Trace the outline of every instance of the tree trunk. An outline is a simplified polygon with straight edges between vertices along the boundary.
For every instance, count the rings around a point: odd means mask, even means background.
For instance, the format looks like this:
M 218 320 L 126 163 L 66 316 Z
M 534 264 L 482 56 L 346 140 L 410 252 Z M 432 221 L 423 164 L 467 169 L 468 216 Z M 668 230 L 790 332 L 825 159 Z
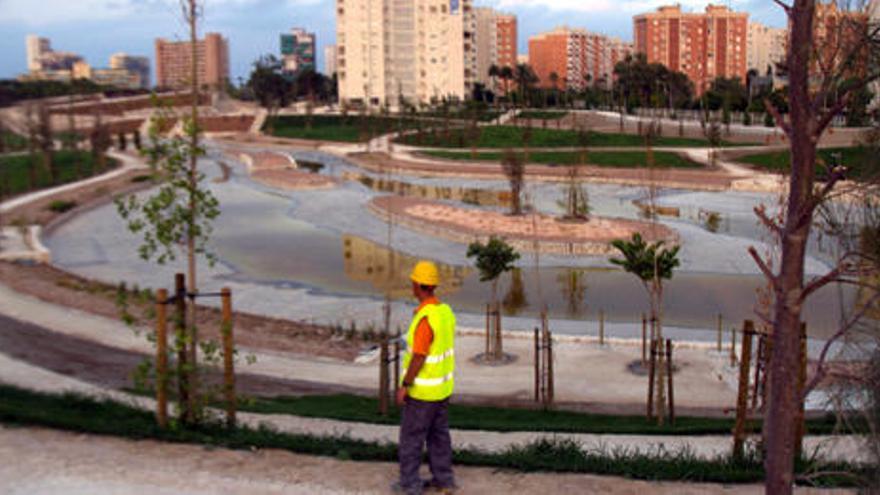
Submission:
M 810 232 L 813 209 L 811 203 L 815 171 L 816 141 L 816 119 L 810 106 L 809 83 L 809 57 L 812 43 L 815 0 L 796 0 L 790 14 L 791 38 L 788 58 L 791 123 L 790 137 L 791 161 L 790 189 L 785 219 L 781 234 L 781 260 L 780 271 L 774 283 L 775 302 L 770 369 L 771 394 L 766 414 L 767 430 L 767 449 L 765 490 L 768 495 L 791 495 L 794 477 L 795 435 L 795 420 L 802 398 L 797 393 L 798 365 L 800 361 L 800 327 L 806 246 Z
M 197 0 L 189 0 L 188 9 L 188 16 L 191 46 L 191 89 L 192 97 L 191 116 L 193 128 L 190 137 L 190 171 L 189 178 L 191 190 L 190 197 L 190 204 L 191 214 L 189 230 L 187 238 L 188 290 L 191 294 L 197 294 L 196 239 L 196 197 L 194 192 L 198 187 L 198 176 L 197 167 L 199 139 L 198 123 L 199 87 L 197 58 L 198 54 L 197 45 Z M 197 405 L 199 385 L 197 365 L 198 343 L 198 331 L 196 325 L 196 305 L 192 303 L 192 307 L 188 314 L 190 318 L 188 324 L 190 331 L 189 365 L 190 369 L 189 385 L 190 385 L 188 410 L 189 414 L 188 421 L 197 421 Z

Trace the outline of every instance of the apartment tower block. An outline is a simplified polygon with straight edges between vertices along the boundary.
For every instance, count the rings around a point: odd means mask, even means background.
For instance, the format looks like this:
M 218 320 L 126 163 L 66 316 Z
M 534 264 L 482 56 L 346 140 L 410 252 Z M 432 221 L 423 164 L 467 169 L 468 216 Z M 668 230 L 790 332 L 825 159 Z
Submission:
M 156 85 L 161 88 L 184 89 L 191 83 L 192 44 L 188 42 L 173 42 L 158 38 L 155 43 L 156 57 Z M 198 40 L 196 46 L 197 52 L 196 59 L 197 63 L 198 79 L 200 85 L 215 88 L 223 87 L 229 79 L 229 50 L 227 40 L 217 33 L 208 33 L 203 40 Z
M 649 63 L 659 63 L 674 71 L 680 71 L 687 75 L 694 84 L 698 93 L 705 92 L 717 77 L 738 78 L 744 82 L 747 71 L 748 13 L 733 12 L 725 6 L 708 5 L 704 13 L 683 13 L 680 6 L 661 7 L 655 12 L 634 16 L 634 38 L 636 51 L 645 54 Z
M 404 104 L 422 104 L 444 99 L 463 100 L 471 94 L 476 77 L 475 19 L 471 0 L 336 0 L 337 32 L 337 67 L 340 101 L 397 108 Z
M 499 81 L 489 76 L 489 70 L 493 65 L 499 68 L 507 67 L 514 68 L 517 63 L 517 49 L 518 35 L 517 20 L 515 16 L 502 13 L 490 8 L 482 7 L 475 9 L 476 27 L 476 81 L 497 93 L 500 88 Z
M 581 90 L 589 86 L 610 87 L 613 81 L 614 66 L 632 53 L 632 45 L 617 39 L 583 30 L 561 27 L 549 32 L 529 38 L 529 63 L 540 81 L 539 86 L 546 88 Z

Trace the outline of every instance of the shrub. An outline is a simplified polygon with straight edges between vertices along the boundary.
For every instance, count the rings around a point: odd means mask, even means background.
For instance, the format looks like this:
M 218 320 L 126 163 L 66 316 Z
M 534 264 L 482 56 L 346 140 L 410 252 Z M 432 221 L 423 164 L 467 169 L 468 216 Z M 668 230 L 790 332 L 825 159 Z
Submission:
M 73 209 L 77 206 L 77 202 L 70 200 L 55 200 L 50 203 L 47 210 L 57 213 L 64 213 L 69 211 Z

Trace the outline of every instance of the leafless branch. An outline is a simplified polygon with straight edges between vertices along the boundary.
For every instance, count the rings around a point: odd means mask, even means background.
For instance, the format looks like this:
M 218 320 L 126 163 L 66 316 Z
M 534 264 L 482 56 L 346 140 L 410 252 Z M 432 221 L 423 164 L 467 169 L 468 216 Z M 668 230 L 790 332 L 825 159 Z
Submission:
M 787 15 L 791 13 L 792 7 L 781 0 L 772 0 L 785 11 Z
M 766 110 L 770 113 L 776 123 L 776 125 L 782 129 L 786 136 L 791 137 L 791 126 L 787 123 L 782 115 L 778 110 L 771 102 L 768 97 L 764 101 Z
M 804 388 L 801 400 L 805 400 L 808 395 L 827 375 L 826 360 L 831 348 L 834 343 L 848 333 L 856 323 L 858 323 L 865 314 L 880 301 L 880 291 L 873 295 L 871 299 L 858 310 L 851 319 L 844 324 L 831 338 L 827 340 L 820 354 L 817 364 L 817 371 L 813 377 Z
M 758 267 L 765 277 L 770 281 L 774 288 L 775 288 L 778 282 L 777 278 L 772 272 L 770 268 L 754 247 L 749 247 L 748 251 L 749 253 L 755 261 Z
M 766 212 L 766 206 L 762 204 L 754 208 L 754 212 L 761 222 L 776 235 L 782 235 L 782 227 L 774 220 L 769 217 Z

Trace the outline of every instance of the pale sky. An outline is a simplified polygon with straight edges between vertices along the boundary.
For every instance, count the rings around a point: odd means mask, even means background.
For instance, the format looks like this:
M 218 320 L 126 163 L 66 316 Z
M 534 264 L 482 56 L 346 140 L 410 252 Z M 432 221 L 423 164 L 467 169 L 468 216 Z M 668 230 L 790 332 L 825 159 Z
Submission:
M 78 52 L 94 67 L 107 67 L 110 54 L 122 51 L 135 55 L 153 56 L 155 38 L 185 39 L 186 31 L 180 19 L 178 0 L 0 0 L 0 78 L 12 78 L 26 70 L 25 35 L 34 33 L 51 39 L 54 50 Z M 231 71 L 234 80 L 248 75 L 252 62 L 262 54 L 279 53 L 279 35 L 293 27 L 302 27 L 317 33 L 319 65 L 323 69 L 323 46 L 335 42 L 335 0 L 204 0 L 205 12 L 203 31 L 219 32 L 230 40 Z M 518 15 L 520 52 L 527 52 L 527 37 L 563 24 L 632 40 L 632 16 L 665 4 L 680 3 L 684 9 L 702 11 L 708 3 L 704 0 L 476 0 L 477 6 L 492 6 Z M 753 20 L 775 26 L 784 26 L 784 13 L 770 0 L 718 0 L 737 10 L 749 12 Z

